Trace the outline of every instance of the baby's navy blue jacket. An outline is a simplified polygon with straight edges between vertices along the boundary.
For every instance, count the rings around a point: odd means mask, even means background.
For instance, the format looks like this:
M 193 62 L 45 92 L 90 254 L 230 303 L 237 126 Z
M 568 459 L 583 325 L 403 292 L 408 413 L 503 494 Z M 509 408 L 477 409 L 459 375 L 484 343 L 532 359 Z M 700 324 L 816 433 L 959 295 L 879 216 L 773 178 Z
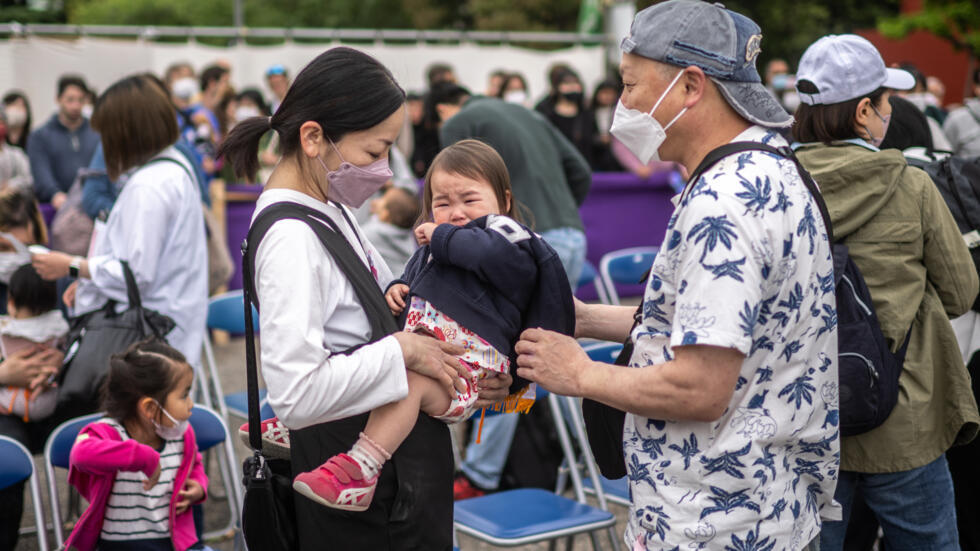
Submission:
M 460 227 L 440 223 L 433 232 L 430 244 L 419 248 L 409 261 L 401 278 L 392 281 L 391 285 L 402 283 L 409 287 L 411 296 L 419 296 L 464 327 L 486 340 L 498 351 L 511 359 L 512 373 L 516 368 L 516 356 L 513 349 L 523 329 L 538 327 L 570 335 L 574 333 L 575 316 L 571 290 L 558 254 L 537 235 L 511 218 L 500 215 L 487 215 Z M 398 320 L 404 326 L 408 308 L 406 307 Z M 519 388 L 514 374 L 515 384 L 511 388 Z

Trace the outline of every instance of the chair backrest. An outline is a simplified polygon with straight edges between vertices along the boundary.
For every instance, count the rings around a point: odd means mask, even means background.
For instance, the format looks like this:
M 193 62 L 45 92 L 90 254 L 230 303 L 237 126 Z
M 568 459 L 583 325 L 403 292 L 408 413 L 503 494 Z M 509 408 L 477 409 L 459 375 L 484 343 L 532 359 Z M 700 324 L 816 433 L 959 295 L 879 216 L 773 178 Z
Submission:
M 596 268 L 592 263 L 587 260 L 584 263 L 578 279 L 576 283 L 576 287 L 575 291 L 584 286 L 589 284 L 593 284 L 596 294 L 601 302 L 605 303 L 609 302 L 608 294 Z
M 45 461 L 50 465 L 62 468 L 68 469 L 71 449 L 80 431 L 88 424 L 103 417 L 101 412 L 67 420 L 54 429 L 47 439 L 44 450 Z
M 228 429 L 226 424 L 216 412 L 206 406 L 195 404 L 191 412 L 191 416 L 189 421 L 194 430 L 197 444 L 199 451 L 203 452 L 225 441 L 228 436 Z
M 0 455 L 3 459 L 0 463 L 0 489 L 4 489 L 12 485 L 28 479 L 34 474 L 34 464 L 30 452 L 18 441 L 6 436 L 0 436 Z
M 650 268 L 660 247 L 651 246 L 621 249 L 604 254 L 600 261 L 600 276 L 607 289 L 611 304 L 619 304 L 619 297 L 616 284 L 621 284 L 625 285 L 642 283 L 641 279 Z
M 623 343 L 605 342 L 597 342 L 584 345 L 583 348 L 591 360 L 599 362 L 610 363 L 614 363 L 623 347 Z
M 244 301 L 242 290 L 234 290 L 213 297 L 209 299 L 207 322 L 207 328 L 223 330 L 233 334 L 245 334 Z M 254 331 L 259 332 L 258 313 L 253 304 L 252 309 Z

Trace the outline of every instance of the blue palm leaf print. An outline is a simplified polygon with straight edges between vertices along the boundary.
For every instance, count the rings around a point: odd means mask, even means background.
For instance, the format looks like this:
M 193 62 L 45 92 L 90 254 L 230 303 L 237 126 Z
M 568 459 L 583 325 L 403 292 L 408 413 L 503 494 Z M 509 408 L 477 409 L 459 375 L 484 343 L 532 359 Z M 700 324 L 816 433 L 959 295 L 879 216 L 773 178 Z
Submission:
M 758 350 L 763 349 L 770 351 L 773 351 L 775 343 L 767 336 L 763 335 L 758 339 L 754 340 L 750 352 L 750 356 Z M 769 370 L 770 374 L 771 376 L 771 370 Z
M 717 265 L 702 264 L 704 268 L 709 270 L 713 273 L 715 281 L 724 277 L 730 277 L 736 281 L 743 282 L 742 272 L 740 267 L 746 263 L 746 258 L 744 257 L 739 260 L 725 261 Z
M 643 304 L 643 316 L 646 318 L 651 318 L 665 325 L 670 325 L 670 321 L 666 318 L 666 312 L 660 307 L 666 302 L 666 295 L 660 294 L 657 298 L 650 300 L 645 300 Z
M 684 466 L 684 470 L 689 470 L 691 459 L 700 452 L 698 445 L 696 434 L 691 433 L 690 438 L 682 440 L 682 447 L 675 444 L 670 444 L 668 448 L 677 452 L 683 456 Z
M 751 152 L 745 152 L 737 155 L 737 168 L 736 172 L 740 171 L 749 165 L 755 165 L 751 158 L 752 156 Z
M 765 484 L 770 473 L 773 480 L 776 476 L 775 461 L 775 455 L 770 451 L 772 444 L 768 444 L 763 450 L 763 457 L 757 458 L 753 463 L 754 467 L 756 465 L 762 467 L 754 473 L 754 478 L 760 478 L 762 484 Z
M 785 499 L 781 498 L 773 506 L 773 508 L 769 516 L 766 517 L 766 521 L 767 520 L 774 518 L 779 522 L 782 512 L 786 509 L 787 504 Z
M 663 454 L 662 445 L 666 443 L 667 436 L 663 435 L 660 439 L 646 438 L 642 440 L 642 450 L 651 456 L 651 459 L 656 459 Z
M 702 456 L 700 460 L 706 471 L 706 476 L 716 473 L 721 472 L 738 479 L 743 479 L 744 475 L 741 470 L 746 467 L 738 458 L 748 454 L 751 448 L 752 443 L 748 442 L 742 449 L 723 453 L 719 456 L 715 458 L 710 458 L 706 456 Z
M 741 322 L 738 328 L 742 329 L 744 336 L 751 337 L 758 319 L 760 305 L 750 306 L 748 301 L 743 302 L 743 308 L 739 315 Z
M 814 514 L 818 513 L 818 507 L 817 503 L 819 495 L 823 493 L 818 483 L 812 483 L 807 487 L 806 504 L 806 509 L 813 512 Z
M 834 434 L 823 439 L 813 442 L 801 439 L 797 442 L 797 448 L 799 449 L 799 453 L 809 455 L 815 455 L 823 458 L 825 453 L 829 455 L 831 451 L 831 446 L 833 442 L 837 437 L 836 431 Z
M 808 476 L 823 482 L 824 477 L 820 472 L 820 461 L 809 461 L 798 457 L 795 459 L 796 465 L 792 470 L 795 475 L 792 485 L 795 492 L 798 483 L 803 476 Z
M 682 234 L 676 230 L 672 230 L 669 238 L 667 241 L 667 250 L 669 251 L 674 249 L 679 246 L 682 241 Z
M 824 333 L 833 330 L 837 325 L 838 320 L 836 310 L 832 305 L 824 304 L 822 307 L 824 314 L 821 318 L 824 322 L 824 326 L 820 327 L 817 334 L 818 337 Z
M 699 261 L 703 262 L 708 252 L 713 251 L 720 243 L 730 250 L 734 239 L 737 239 L 737 235 L 732 228 L 735 228 L 735 224 L 728 220 L 726 215 L 722 215 L 717 217 L 706 217 L 692 228 L 688 235 L 687 239 L 695 238 L 695 244 L 704 241 L 702 253 Z
M 809 238 L 809 250 L 808 254 L 812 255 L 814 253 L 815 245 L 815 241 L 817 234 L 816 222 L 813 213 L 811 204 L 807 204 L 804 211 L 804 216 L 797 227 L 796 236 L 805 236 Z
M 774 206 L 769 209 L 769 211 L 774 213 L 779 212 L 785 212 L 789 207 L 793 205 L 785 191 L 785 186 L 780 183 L 780 189 L 777 193 L 776 200 Z
M 770 368 L 765 366 L 760 368 L 755 372 L 758 377 L 756 384 L 762 385 L 761 384 L 772 380 L 773 370 Z
M 787 396 L 787 402 L 794 403 L 797 410 L 799 410 L 804 399 L 808 404 L 812 404 L 812 394 L 816 389 L 808 382 L 813 379 L 805 374 L 795 379 L 792 383 L 787 385 L 779 392 L 778 397 Z
M 746 213 L 753 211 L 757 213 L 765 208 L 768 204 L 771 198 L 771 184 L 768 176 L 763 179 L 757 176 L 754 183 L 740 177 L 740 183 L 744 190 L 735 195 L 744 201 L 746 208 Z
M 833 271 L 832 270 L 826 275 L 817 274 L 818 280 L 822 294 L 826 294 L 835 292 L 835 280 Z
M 789 343 L 785 346 L 783 350 L 780 354 L 780 357 L 785 357 L 786 361 L 789 362 L 794 354 L 798 352 L 803 349 L 803 345 L 798 340 L 794 340 Z
M 731 535 L 732 545 L 725 545 L 725 551 L 772 551 L 776 543 L 775 539 L 771 541 L 769 537 L 760 539 L 760 524 L 758 521 L 754 530 L 750 529 L 746 535 L 744 540 L 740 538 L 735 534 Z
M 800 283 L 796 282 L 795 286 L 790 292 L 789 297 L 785 300 L 779 301 L 778 306 L 796 312 L 796 321 L 800 321 L 800 310 L 804 301 L 803 289 Z
M 631 483 L 636 483 L 645 482 L 655 489 L 656 487 L 649 470 L 650 463 L 646 461 L 641 462 L 636 454 L 631 454 L 630 462 L 628 464 L 628 477 Z
M 718 194 L 710 188 L 706 179 L 702 176 L 694 185 L 688 195 L 683 202 L 685 205 L 695 198 L 703 195 L 712 197 L 716 200 L 718 200 Z
M 699 518 L 703 520 L 706 517 L 712 514 L 721 512 L 727 514 L 739 508 L 744 508 L 759 513 L 761 512 L 759 505 L 752 501 L 746 493 L 750 490 L 747 488 L 734 492 L 729 492 L 722 488 L 714 486 L 710 486 L 710 490 L 713 495 L 707 497 L 714 505 L 703 509 Z
M 768 321 L 768 317 L 772 315 L 772 305 L 778 298 L 778 294 L 762 301 L 760 307 L 758 318 L 758 323 L 765 325 Z
M 765 398 L 769 391 L 768 389 L 753 396 L 749 403 L 747 407 L 749 409 L 758 409 L 763 408 L 765 402 Z

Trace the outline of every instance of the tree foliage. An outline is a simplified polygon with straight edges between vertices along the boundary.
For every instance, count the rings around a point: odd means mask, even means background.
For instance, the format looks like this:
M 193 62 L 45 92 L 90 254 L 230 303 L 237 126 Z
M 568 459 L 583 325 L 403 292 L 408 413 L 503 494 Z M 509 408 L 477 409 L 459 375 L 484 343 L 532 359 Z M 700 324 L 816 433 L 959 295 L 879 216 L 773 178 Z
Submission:
M 980 57 L 980 5 L 974 0 L 925 0 L 921 11 L 911 14 L 904 14 L 881 21 L 878 26 L 882 34 L 891 38 L 902 38 L 911 32 L 917 30 L 925 30 L 948 41 L 958 50 L 967 50 L 973 57 Z

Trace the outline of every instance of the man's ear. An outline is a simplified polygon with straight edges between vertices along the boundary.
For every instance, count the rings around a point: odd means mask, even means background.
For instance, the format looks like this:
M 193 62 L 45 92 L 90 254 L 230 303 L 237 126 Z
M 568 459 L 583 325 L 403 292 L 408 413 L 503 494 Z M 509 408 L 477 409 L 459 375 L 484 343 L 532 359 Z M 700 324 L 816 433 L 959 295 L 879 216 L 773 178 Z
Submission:
M 315 158 L 320 154 L 322 143 L 325 139 L 322 127 L 316 121 L 305 121 L 300 128 L 300 144 L 303 151 L 309 158 Z
M 691 108 L 699 102 L 705 93 L 708 78 L 700 67 L 694 66 L 690 66 L 682 70 L 685 72 L 678 84 L 683 87 L 685 95 L 684 107 Z

